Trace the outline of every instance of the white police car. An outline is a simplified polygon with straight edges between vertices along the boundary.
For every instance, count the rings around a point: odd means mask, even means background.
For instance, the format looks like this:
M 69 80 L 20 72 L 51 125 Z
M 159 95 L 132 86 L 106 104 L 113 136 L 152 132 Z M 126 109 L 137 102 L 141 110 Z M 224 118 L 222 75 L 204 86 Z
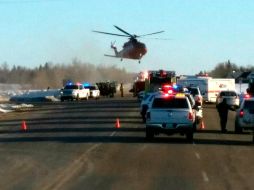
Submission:
M 235 122 L 235 133 L 241 133 L 244 129 L 247 130 L 254 130 L 254 97 L 248 97 L 244 98 L 241 104 L 239 109 L 236 111 Z

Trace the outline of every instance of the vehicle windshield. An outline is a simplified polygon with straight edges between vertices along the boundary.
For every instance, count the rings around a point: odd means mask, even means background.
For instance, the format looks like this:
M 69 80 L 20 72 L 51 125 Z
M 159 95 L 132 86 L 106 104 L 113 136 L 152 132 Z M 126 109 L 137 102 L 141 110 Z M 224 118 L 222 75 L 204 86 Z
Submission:
M 224 91 L 220 93 L 220 96 L 236 96 L 236 92 L 230 91 Z
M 188 108 L 188 103 L 185 98 L 155 98 L 153 102 L 153 103 L 152 107 L 155 108 Z
M 87 86 L 89 87 L 84 87 L 91 90 L 95 90 L 98 89 L 94 86 Z
M 198 89 L 196 88 L 188 88 L 188 90 L 191 94 L 195 96 L 195 95 L 199 95 Z
M 67 85 L 67 87 L 66 85 L 64 89 L 79 89 L 78 86 L 79 85 Z
M 254 107 L 254 101 L 252 100 L 245 100 L 244 107 L 242 108 L 250 110 L 251 108 L 253 111 Z

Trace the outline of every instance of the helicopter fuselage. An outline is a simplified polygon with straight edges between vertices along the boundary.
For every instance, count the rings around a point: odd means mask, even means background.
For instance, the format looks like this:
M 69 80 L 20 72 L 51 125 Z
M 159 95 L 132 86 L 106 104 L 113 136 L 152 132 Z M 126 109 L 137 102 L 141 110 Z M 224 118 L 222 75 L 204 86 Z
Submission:
M 127 41 L 123 46 L 123 48 L 122 50 L 118 52 L 116 48 L 117 47 L 111 47 L 113 48 L 115 52 L 115 56 L 120 58 L 135 59 L 139 60 L 147 53 L 147 49 L 144 43 L 138 42 Z
M 111 48 L 114 49 L 115 55 L 109 55 L 105 54 L 105 56 L 121 58 L 121 61 L 123 58 L 132 59 L 138 59 L 140 64 L 140 60 L 147 52 L 147 50 L 145 44 L 138 41 L 137 38 L 138 38 L 150 35 L 158 34 L 163 32 L 165 31 L 160 31 L 146 34 L 142 35 L 131 34 L 119 27 L 115 25 L 113 26 L 124 34 L 118 34 L 100 31 L 94 30 L 93 32 L 109 35 L 111 35 L 123 37 L 128 37 L 129 39 L 129 41 L 125 43 L 124 42 L 123 48 L 121 51 L 117 51 L 117 48 L 113 45 L 115 44 L 111 43 Z

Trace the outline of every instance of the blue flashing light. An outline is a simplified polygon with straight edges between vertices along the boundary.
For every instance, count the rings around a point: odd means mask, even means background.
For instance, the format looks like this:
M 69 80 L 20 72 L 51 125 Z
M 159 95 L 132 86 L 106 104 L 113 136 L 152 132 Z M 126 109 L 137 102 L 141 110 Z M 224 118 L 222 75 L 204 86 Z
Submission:
M 178 89 L 180 87 L 178 85 L 174 84 L 173 87 L 174 89 Z
M 90 83 L 87 82 L 83 83 L 84 88 L 85 87 L 87 87 L 91 86 Z
M 74 84 L 73 83 L 72 80 L 67 80 L 65 84 L 65 86 L 69 86 Z

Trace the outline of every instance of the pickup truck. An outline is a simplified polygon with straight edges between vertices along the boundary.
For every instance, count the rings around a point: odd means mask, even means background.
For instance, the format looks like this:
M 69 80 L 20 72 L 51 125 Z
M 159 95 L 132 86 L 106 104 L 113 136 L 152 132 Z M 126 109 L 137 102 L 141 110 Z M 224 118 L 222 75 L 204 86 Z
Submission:
M 90 91 L 89 89 L 85 89 L 82 84 L 69 84 L 64 87 L 64 89 L 62 89 L 61 94 L 61 101 L 68 100 L 74 100 L 74 99 L 78 101 L 81 99 L 86 99 L 87 101 L 90 95 Z
M 168 94 L 161 94 L 156 96 L 152 99 L 151 105 L 147 112 L 146 117 L 146 137 L 148 140 L 152 139 L 156 135 L 163 133 L 170 135 L 176 133 L 185 134 L 188 141 L 193 142 L 193 134 L 196 128 L 195 111 L 193 110 L 188 98 L 183 94 L 170 95 Z

